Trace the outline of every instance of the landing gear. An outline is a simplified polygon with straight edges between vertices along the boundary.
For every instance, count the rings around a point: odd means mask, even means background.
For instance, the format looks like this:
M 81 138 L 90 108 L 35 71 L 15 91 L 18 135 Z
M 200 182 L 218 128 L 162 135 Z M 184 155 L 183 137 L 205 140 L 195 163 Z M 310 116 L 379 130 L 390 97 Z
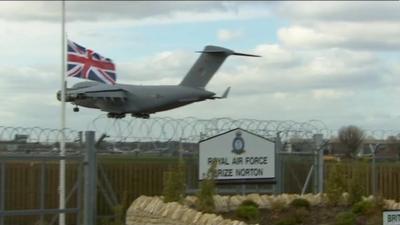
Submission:
M 107 114 L 107 117 L 110 118 L 121 119 L 125 117 L 125 113 L 111 113 L 111 112 Z
M 107 117 L 110 118 L 121 119 L 125 117 L 127 115 L 124 113 L 113 113 L 111 112 L 107 114 Z M 150 115 L 149 114 L 139 113 L 141 114 L 136 114 L 132 113 L 131 116 L 134 117 L 145 119 L 149 119 L 150 117 Z
M 148 114 L 141 113 L 139 114 L 131 114 L 132 117 L 135 117 L 145 119 L 149 119 L 150 117 L 150 115 Z
M 76 105 L 73 109 L 74 112 L 79 112 L 79 109 Z

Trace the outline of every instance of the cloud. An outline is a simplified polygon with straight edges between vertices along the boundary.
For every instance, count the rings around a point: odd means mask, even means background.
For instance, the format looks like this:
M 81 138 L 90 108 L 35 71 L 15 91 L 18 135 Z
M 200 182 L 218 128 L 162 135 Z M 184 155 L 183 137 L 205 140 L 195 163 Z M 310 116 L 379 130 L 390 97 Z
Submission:
M 209 2 L 174 2 L 137 2 L 131 3 L 124 1 L 103 1 L 99 2 L 83 1 L 66 1 L 66 12 L 67 20 L 72 21 L 80 20 L 81 21 L 88 21 L 111 20 L 129 18 L 134 19 L 155 16 L 164 14 L 168 14 L 174 11 L 183 11 L 187 10 L 198 11 L 204 10 L 208 8 L 223 9 L 223 5 L 221 3 Z M 1 2 L 0 14 L 0 18 L 17 21 L 32 21 L 30 20 L 56 22 L 53 20 L 61 20 L 61 2 L 35 1 L 37 2 L 25 1 L 18 1 L 16 2 Z
M 58 87 L 59 85 L 60 73 L 57 72 L 61 70 L 53 65 L 27 66 L 22 66 L 15 65 L 11 66 L 4 66 L 0 67 L 0 85 L 1 89 L 5 91 L 5 94 L 14 94 L 15 91 L 18 90 L 17 94 L 24 93 L 32 93 L 32 92 L 40 94 L 47 93 L 51 92 L 52 87 Z M 31 81 L 33 82 L 26 82 Z
M 392 77 L 392 68 L 385 64 L 377 57 L 373 54 L 367 52 L 363 52 L 340 49 L 330 49 L 322 51 L 303 52 L 299 52 L 276 45 L 265 45 L 257 46 L 255 52 L 263 56 L 262 58 L 252 58 L 242 62 L 233 64 L 229 64 L 228 58 L 227 65 L 223 66 L 210 85 L 214 88 L 225 85 L 233 87 L 232 92 L 237 94 L 254 96 L 267 93 L 296 93 L 317 90 L 340 90 L 349 91 L 356 90 L 360 91 L 380 88 L 387 85 L 384 74 L 388 76 Z M 231 68 L 227 68 L 228 64 Z
M 144 58 L 129 62 L 122 63 L 118 64 L 118 73 L 120 74 L 121 82 L 130 83 L 153 84 L 175 84 L 184 77 L 189 70 L 191 66 L 195 61 L 195 59 L 198 55 L 192 53 L 184 52 L 180 50 L 176 50 L 174 51 L 167 51 L 158 53 L 149 57 Z M 167 82 L 174 82 L 172 83 L 165 83 Z
M 0 101 L 2 102 L 2 110 L 0 110 L 0 116 L 5 124 L 11 124 L 19 123 L 19 126 L 36 125 L 34 124 L 40 125 L 45 124 L 51 127 L 55 127 L 53 118 L 58 115 L 59 103 L 56 99 L 56 92 L 60 87 L 60 76 L 55 66 L 49 65 L 23 66 L 12 65 L 0 67 L 0 90 L 2 90 L 0 97 Z
M 4 21 L 0 20 L 0 40 L 1 38 L 0 47 L 1 51 L 0 54 L 1 58 L 0 65 L 18 64 L 22 66 L 26 66 L 26 64 L 31 64 L 32 61 L 39 62 L 49 62 L 60 56 L 61 52 L 60 48 L 61 38 L 61 32 L 60 25 L 41 22 L 31 22 L 21 23 L 13 21 Z
M 340 47 L 342 48 L 381 51 L 398 51 L 400 48 L 400 41 L 398 37 L 400 36 L 400 20 L 396 22 L 317 22 L 307 26 L 295 25 L 279 29 L 278 34 L 279 39 L 282 44 L 288 47 L 302 49 L 315 49 Z
M 278 30 L 278 37 L 281 44 L 288 47 L 307 50 L 312 49 L 335 48 L 342 48 L 358 50 L 383 51 L 398 51 L 400 48 L 400 40 L 397 38 L 400 34 L 400 5 L 398 1 L 370 2 L 362 2 L 330 1 L 326 2 L 285 2 L 279 5 L 276 14 L 280 17 L 288 19 L 291 24 Z
M 223 29 L 219 29 L 217 33 L 217 38 L 221 41 L 229 41 L 233 39 L 239 38 L 243 35 L 242 31 L 238 30 L 233 30 Z
M 277 44 L 263 44 L 256 46 L 254 53 L 262 56 L 262 59 L 263 63 L 271 65 L 280 66 L 289 66 L 292 64 L 297 63 L 300 58 L 296 56 L 295 56 L 294 52 L 284 48 Z M 248 60 L 251 61 L 251 59 Z
M 208 21 L 218 19 L 240 19 L 242 16 L 246 18 L 254 18 L 252 17 L 268 14 L 265 10 L 262 11 L 252 7 L 242 7 L 249 4 L 211 1 L 188 2 L 182 1 L 169 2 L 163 1 L 137 1 L 133 2 L 125 1 L 100 1 L 96 2 L 90 1 L 66 1 L 66 18 L 68 22 L 102 22 L 124 20 L 135 21 L 136 24 L 147 24 L 179 22 L 198 21 Z M 58 23 L 61 19 L 61 3 L 44 1 L 40 2 L 21 2 L 0 2 L 0 19 L 11 21 L 45 21 L 53 23 Z M 181 20 L 185 18 L 188 20 Z
M 354 92 L 350 91 L 337 90 L 333 89 L 316 89 L 312 91 L 312 93 L 313 99 L 318 100 L 328 100 L 346 98 L 351 98 L 354 94 Z
M 359 22 L 364 21 L 374 22 L 379 21 L 400 21 L 400 15 L 399 13 L 400 5 L 399 1 L 367 1 L 363 2 L 357 1 L 309 1 L 307 2 L 284 2 L 278 6 L 277 12 L 281 16 L 289 19 L 293 22 L 334 21 L 344 21 L 348 22 L 355 21 Z

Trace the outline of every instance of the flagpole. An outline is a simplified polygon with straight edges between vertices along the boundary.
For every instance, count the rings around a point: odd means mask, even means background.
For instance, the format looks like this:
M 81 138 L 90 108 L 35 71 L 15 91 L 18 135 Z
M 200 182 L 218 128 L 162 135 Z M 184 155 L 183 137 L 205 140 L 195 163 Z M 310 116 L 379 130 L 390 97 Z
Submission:
M 66 1 L 62 0 L 62 24 L 61 31 L 62 41 L 61 39 L 62 45 L 62 60 L 61 65 L 62 63 L 61 69 L 62 67 L 61 76 L 61 130 L 60 151 L 60 156 L 63 157 L 65 156 L 65 139 L 66 117 L 66 105 L 65 101 L 66 87 L 65 73 L 66 69 L 66 45 L 65 22 L 65 2 Z M 65 180 L 66 170 L 66 164 L 65 159 L 61 159 L 59 169 L 59 209 L 64 210 L 66 205 L 65 202 L 65 188 L 66 184 Z M 59 213 L 59 225 L 65 225 L 65 213 Z

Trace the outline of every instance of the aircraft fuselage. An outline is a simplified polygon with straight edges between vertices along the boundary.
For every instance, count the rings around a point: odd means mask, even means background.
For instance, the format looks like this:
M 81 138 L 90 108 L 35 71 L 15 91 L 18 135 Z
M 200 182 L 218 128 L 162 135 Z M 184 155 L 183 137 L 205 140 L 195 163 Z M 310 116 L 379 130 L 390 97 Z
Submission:
M 118 114 L 122 114 L 129 113 L 133 115 L 148 114 L 175 108 L 195 102 L 202 101 L 208 99 L 212 99 L 215 93 L 197 88 L 175 85 L 142 86 L 138 85 L 115 84 L 111 86 L 109 85 L 96 82 L 81 82 L 66 91 L 66 101 L 71 102 L 76 105 L 91 108 L 101 109 L 103 111 Z M 96 93 L 101 93 L 103 94 L 96 96 Z

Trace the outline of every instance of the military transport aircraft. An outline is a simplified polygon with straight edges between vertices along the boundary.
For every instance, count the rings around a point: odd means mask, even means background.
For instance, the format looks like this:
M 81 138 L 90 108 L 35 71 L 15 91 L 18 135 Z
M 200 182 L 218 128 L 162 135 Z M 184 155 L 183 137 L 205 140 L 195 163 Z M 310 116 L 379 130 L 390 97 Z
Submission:
M 66 94 L 65 101 L 70 102 L 75 105 L 74 112 L 79 112 L 79 106 L 99 109 L 109 113 L 106 115 L 110 118 L 122 118 L 129 113 L 134 117 L 145 118 L 149 118 L 150 114 L 175 108 L 196 102 L 203 101 L 209 99 L 219 99 L 226 98 L 230 90 L 229 86 L 222 96 L 215 96 L 215 93 L 205 90 L 205 87 L 212 77 L 217 71 L 227 57 L 231 55 L 257 57 L 261 56 L 234 52 L 234 51 L 225 48 L 209 45 L 204 48 L 200 56 L 179 85 L 164 85 L 146 86 L 122 84 L 117 84 L 111 85 L 93 81 L 86 81 L 78 83 L 66 89 Z M 57 95 L 58 101 L 62 98 L 59 90 Z

